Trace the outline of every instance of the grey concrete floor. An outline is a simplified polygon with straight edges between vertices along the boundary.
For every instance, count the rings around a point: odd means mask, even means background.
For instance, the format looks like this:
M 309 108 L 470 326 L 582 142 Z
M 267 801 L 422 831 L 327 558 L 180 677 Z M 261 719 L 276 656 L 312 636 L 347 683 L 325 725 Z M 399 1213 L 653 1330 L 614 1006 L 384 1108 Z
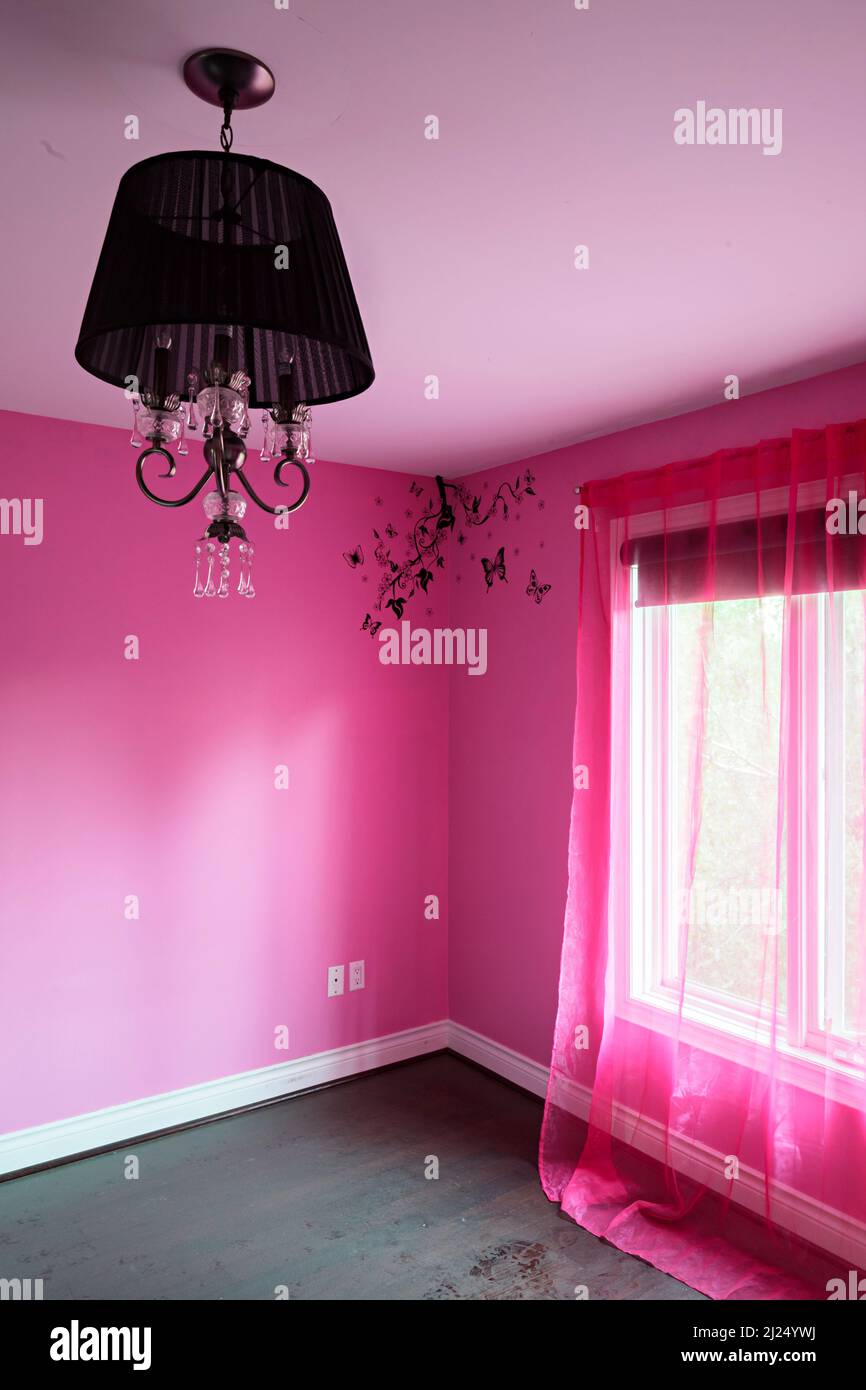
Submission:
M 542 1105 L 450 1055 L 438 1055 L 272 1106 L 0 1184 L 0 1278 L 43 1278 L 45 1300 L 144 1299 L 271 1300 L 281 1285 L 292 1300 L 573 1300 L 576 1285 L 586 1285 L 592 1300 L 700 1299 L 695 1291 L 595 1238 L 560 1214 L 541 1192 L 535 1163 Z M 139 1178 L 125 1178 L 130 1154 L 138 1158 Z M 439 1179 L 425 1178 L 431 1156 L 439 1161 Z

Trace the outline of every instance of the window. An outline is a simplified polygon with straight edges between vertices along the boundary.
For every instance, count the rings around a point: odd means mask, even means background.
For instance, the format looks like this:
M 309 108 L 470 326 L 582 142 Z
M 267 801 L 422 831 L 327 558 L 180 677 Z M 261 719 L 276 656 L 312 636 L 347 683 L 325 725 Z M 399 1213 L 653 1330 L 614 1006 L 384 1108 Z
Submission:
M 864 726 L 864 592 L 806 594 L 790 598 L 787 636 L 784 597 L 740 598 L 640 607 L 637 565 L 630 570 L 631 602 L 616 620 L 629 628 L 615 639 L 628 644 L 628 728 L 628 806 L 612 808 L 628 825 L 627 852 L 616 874 L 622 900 L 615 911 L 618 1012 L 735 1060 L 748 1060 L 770 1039 L 797 1084 L 823 1086 L 828 1067 L 841 1077 L 862 1077 L 866 1051 L 866 1026 L 857 985 L 863 973 Z M 797 774 L 780 776 L 780 764 Z

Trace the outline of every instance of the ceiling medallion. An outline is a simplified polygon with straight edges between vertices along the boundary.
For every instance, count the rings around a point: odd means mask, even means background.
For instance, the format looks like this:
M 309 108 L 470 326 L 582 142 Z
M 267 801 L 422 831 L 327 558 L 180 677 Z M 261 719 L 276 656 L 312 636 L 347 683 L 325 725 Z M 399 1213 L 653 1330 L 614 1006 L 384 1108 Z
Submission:
M 311 407 L 353 396 L 369 388 L 375 371 L 328 199 L 317 186 L 298 173 L 260 158 L 233 153 L 232 114 L 265 103 L 274 92 L 274 75 L 261 60 L 234 50 L 208 49 L 191 54 L 183 66 L 184 81 L 196 96 L 222 108 L 221 151 L 163 153 L 132 166 L 120 181 L 74 354 L 84 370 L 124 390 L 133 408 L 132 444 L 141 449 L 136 466 L 137 485 L 149 500 L 168 509 L 187 505 L 211 482 L 203 501 L 207 525 L 196 546 L 195 597 L 227 597 L 230 590 L 230 547 L 235 541 L 239 560 L 237 593 L 253 598 L 253 547 L 242 526 L 249 499 L 281 524 L 305 502 L 310 489 Z M 183 497 L 165 498 L 154 491 L 143 475 L 147 460 L 158 459 L 166 466 L 160 477 L 175 477 L 177 462 L 200 432 L 206 471 Z M 246 439 L 254 409 L 261 409 L 265 436 L 259 459 L 274 463 L 273 482 L 291 490 L 291 500 L 272 505 L 259 496 L 248 477 Z

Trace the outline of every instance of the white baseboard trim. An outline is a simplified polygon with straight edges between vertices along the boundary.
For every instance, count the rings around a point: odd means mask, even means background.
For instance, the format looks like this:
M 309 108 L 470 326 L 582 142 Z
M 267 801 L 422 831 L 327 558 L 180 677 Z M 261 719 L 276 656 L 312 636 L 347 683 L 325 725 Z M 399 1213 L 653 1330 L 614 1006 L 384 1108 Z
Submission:
M 8 1174 L 98 1149 L 122 1144 L 137 1138 L 271 1100 L 397 1062 L 435 1052 L 448 1046 L 448 1023 L 443 1020 L 428 1025 L 150 1097 L 50 1123 L 0 1135 L 0 1174 Z
M 866 1224 L 774 1178 L 770 1183 L 771 1214 L 776 1225 L 857 1268 L 866 1268 Z M 730 1182 L 724 1177 L 728 1156 L 681 1136 L 671 1135 L 670 1140 L 670 1161 L 677 1171 L 722 1195 L 730 1193 Z M 666 1152 L 666 1131 L 664 1125 L 623 1105 L 613 1103 L 612 1130 L 616 1138 L 663 1164 Z M 741 1163 L 730 1199 L 734 1204 L 762 1218 L 765 1210 L 764 1177 L 759 1171 Z M 556 1102 L 563 1108 L 585 1120 L 589 1117 L 591 1094 L 586 1088 L 560 1078 L 556 1091 Z
M 771 1185 L 772 1214 L 777 1225 L 856 1268 L 866 1268 L 866 1224 L 776 1180 Z M 450 1048 L 538 1096 L 546 1095 L 550 1069 L 488 1038 L 452 1021 L 449 1026 Z M 671 1146 L 672 1162 L 678 1171 L 723 1194 L 730 1188 L 724 1177 L 725 1157 L 708 1148 L 673 1136 Z M 617 1138 L 662 1164 L 665 1160 L 665 1126 L 622 1105 L 613 1107 L 613 1132 Z M 755 1214 L 764 1215 L 764 1180 L 760 1173 L 741 1164 L 733 1196 L 734 1203 Z M 560 1081 L 557 1090 L 557 1103 L 585 1121 L 589 1116 L 591 1091 L 572 1082 Z
M 0 1135 L 0 1174 L 10 1174 L 102 1148 L 118 1146 L 142 1137 L 292 1094 L 384 1066 L 448 1048 L 538 1097 L 547 1095 L 548 1067 L 453 1020 L 441 1020 L 431 1024 L 36 1127 Z M 866 1269 L 866 1225 L 777 1181 L 771 1186 L 775 1223 L 853 1266 Z M 664 1161 L 665 1127 L 620 1105 L 613 1114 L 614 1135 L 655 1160 Z M 675 1140 L 671 1148 L 676 1169 L 718 1191 L 726 1191 L 723 1157 L 705 1147 Z M 737 1204 L 760 1215 L 763 1211 L 763 1179 L 759 1173 L 741 1165 L 734 1198 Z M 590 1091 L 564 1080 L 558 1086 L 557 1101 L 565 1109 L 585 1120 L 589 1116 Z
M 535 1095 L 545 1097 L 547 1091 L 549 1071 L 548 1067 L 452 1020 L 448 1024 L 448 1045 L 452 1051 L 490 1070 Z

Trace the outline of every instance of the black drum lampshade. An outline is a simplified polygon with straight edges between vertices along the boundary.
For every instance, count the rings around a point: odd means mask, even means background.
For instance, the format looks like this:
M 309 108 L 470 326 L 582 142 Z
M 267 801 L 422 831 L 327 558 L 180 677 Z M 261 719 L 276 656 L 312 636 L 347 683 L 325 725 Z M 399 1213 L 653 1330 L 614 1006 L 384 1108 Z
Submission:
M 190 376 L 214 358 L 216 334 L 230 336 L 228 373 L 243 372 L 250 378 L 249 406 L 267 408 L 279 399 L 279 362 L 289 354 L 293 359 L 293 399 L 309 406 L 344 399 L 364 391 L 375 378 L 369 349 L 329 202 L 318 186 L 299 174 L 260 158 L 217 152 L 180 152 L 156 156 L 135 165 L 121 178 L 74 354 L 85 371 L 128 390 L 130 381 L 152 384 L 154 333 L 162 328 L 172 340 L 163 393 L 185 396 Z

